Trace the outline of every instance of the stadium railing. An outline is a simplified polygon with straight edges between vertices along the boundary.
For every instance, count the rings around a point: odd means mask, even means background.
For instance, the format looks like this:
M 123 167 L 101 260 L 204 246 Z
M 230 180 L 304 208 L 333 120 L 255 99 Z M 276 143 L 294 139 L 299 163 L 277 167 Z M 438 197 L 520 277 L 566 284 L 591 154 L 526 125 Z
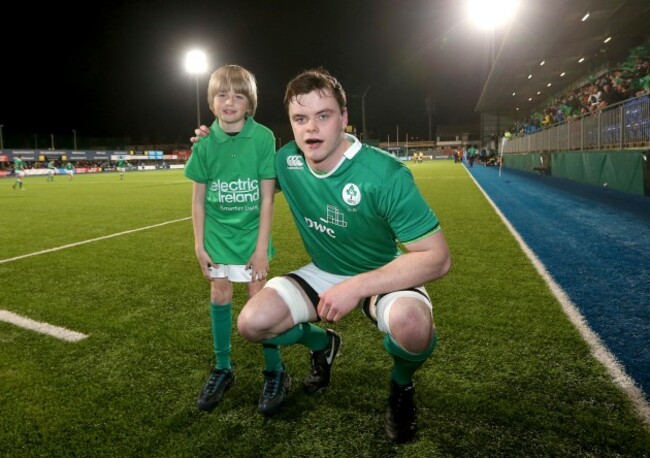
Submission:
M 592 113 L 548 127 L 536 132 L 522 136 L 513 137 L 503 146 L 503 153 L 552 152 L 578 150 L 618 149 L 650 146 L 650 95 L 643 95 L 604 108 Z

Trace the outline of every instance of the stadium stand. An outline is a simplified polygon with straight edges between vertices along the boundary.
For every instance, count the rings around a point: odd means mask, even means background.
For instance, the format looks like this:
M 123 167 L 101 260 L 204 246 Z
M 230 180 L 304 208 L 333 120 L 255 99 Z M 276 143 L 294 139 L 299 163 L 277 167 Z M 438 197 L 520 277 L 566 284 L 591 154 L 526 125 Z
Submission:
M 490 125 L 493 131 L 488 131 L 482 126 L 482 138 L 493 135 L 509 138 L 500 145 L 504 166 L 568 178 L 590 184 L 605 185 L 631 193 L 644 194 L 644 181 L 650 180 L 650 173 L 644 165 L 645 154 L 641 149 L 650 147 L 650 32 L 647 26 L 650 20 L 650 4 L 645 0 L 636 0 L 553 2 L 552 7 L 540 0 L 535 0 L 522 5 L 517 21 L 511 25 L 500 44 L 475 111 L 498 120 Z

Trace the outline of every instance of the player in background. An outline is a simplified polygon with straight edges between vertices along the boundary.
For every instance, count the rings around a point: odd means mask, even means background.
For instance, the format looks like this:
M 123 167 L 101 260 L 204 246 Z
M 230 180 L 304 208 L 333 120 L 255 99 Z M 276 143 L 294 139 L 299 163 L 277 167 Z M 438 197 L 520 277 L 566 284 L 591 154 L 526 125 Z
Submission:
M 213 344 L 216 363 L 197 399 L 198 408 L 208 412 L 213 410 L 234 381 L 235 377 L 231 361 L 231 343 L 233 282 L 247 283 L 250 298 L 264 287 L 269 269 L 269 262 L 274 253 L 271 237 L 271 227 L 275 186 L 275 171 L 274 167 L 275 139 L 271 131 L 253 119 L 257 106 L 257 83 L 252 73 L 238 65 L 226 65 L 212 73 L 208 86 L 208 103 L 216 118 L 207 137 L 195 144 L 184 174 L 193 181 L 192 214 L 196 255 L 204 277 L 211 282 L 210 309 Z
M 65 167 L 67 176 L 70 182 L 73 179 L 74 175 L 74 165 L 70 162 L 68 162 Z
M 14 159 L 14 172 L 16 177 L 16 181 L 12 186 L 14 190 L 17 188 L 21 190 L 24 190 L 23 180 L 26 175 L 26 165 L 23 159 L 23 155 L 19 155 L 18 157 Z
M 127 165 L 126 161 L 123 159 L 119 159 L 117 163 L 117 170 L 120 174 L 120 180 L 123 180 L 124 178 L 125 173 Z
M 53 160 L 49 160 L 47 165 L 47 169 L 48 173 L 47 182 L 53 182 L 56 171 L 55 163 Z

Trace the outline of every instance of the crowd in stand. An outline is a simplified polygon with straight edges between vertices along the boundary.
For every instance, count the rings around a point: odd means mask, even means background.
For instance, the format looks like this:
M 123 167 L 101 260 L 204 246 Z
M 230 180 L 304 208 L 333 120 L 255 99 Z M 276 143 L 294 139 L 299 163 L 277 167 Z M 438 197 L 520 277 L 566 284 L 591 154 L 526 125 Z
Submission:
M 533 113 L 524 120 L 518 121 L 507 130 L 509 135 L 524 135 L 532 133 L 549 126 L 573 119 L 595 112 L 609 106 L 635 97 L 646 96 L 650 97 L 650 43 L 646 43 L 631 50 L 626 60 L 613 70 L 603 73 L 588 84 L 567 93 L 552 100 L 550 104 L 539 111 Z

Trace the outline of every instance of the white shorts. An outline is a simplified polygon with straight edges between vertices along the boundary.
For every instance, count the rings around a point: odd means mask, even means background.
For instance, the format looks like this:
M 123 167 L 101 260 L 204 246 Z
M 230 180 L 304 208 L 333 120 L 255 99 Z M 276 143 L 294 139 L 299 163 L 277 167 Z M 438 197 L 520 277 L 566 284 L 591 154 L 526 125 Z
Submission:
M 117 170 L 119 172 L 125 172 L 125 168 L 123 167 L 118 167 Z
M 16 171 L 16 175 L 18 178 L 22 178 L 26 176 L 26 172 L 23 170 L 19 171 Z
M 48 173 L 51 177 L 52 176 L 55 174 L 55 170 L 53 169 L 48 169 Z
M 235 265 L 217 264 L 209 267 L 210 277 L 214 279 L 227 279 L 232 282 L 237 282 L 248 283 L 252 282 L 251 269 L 246 269 L 246 265 Z
M 423 285 L 411 289 L 397 291 L 379 295 L 377 302 L 372 304 L 370 319 L 375 322 L 380 331 L 390 335 L 391 333 L 388 320 L 390 309 L 397 298 L 408 297 L 419 299 L 428 306 L 433 315 L 432 303 Z M 315 308 L 318 304 L 311 304 L 304 300 L 299 292 L 291 291 L 292 286 L 283 279 L 288 277 L 277 277 L 270 280 L 265 287 L 275 289 L 287 305 L 295 324 L 309 321 L 310 308 Z M 311 263 L 290 273 L 302 278 L 318 295 L 349 278 L 350 276 L 332 274 L 322 270 Z M 305 291 L 309 297 L 309 292 Z
M 66 170 L 66 174 L 71 175 L 75 174 L 74 173 L 74 170 Z

